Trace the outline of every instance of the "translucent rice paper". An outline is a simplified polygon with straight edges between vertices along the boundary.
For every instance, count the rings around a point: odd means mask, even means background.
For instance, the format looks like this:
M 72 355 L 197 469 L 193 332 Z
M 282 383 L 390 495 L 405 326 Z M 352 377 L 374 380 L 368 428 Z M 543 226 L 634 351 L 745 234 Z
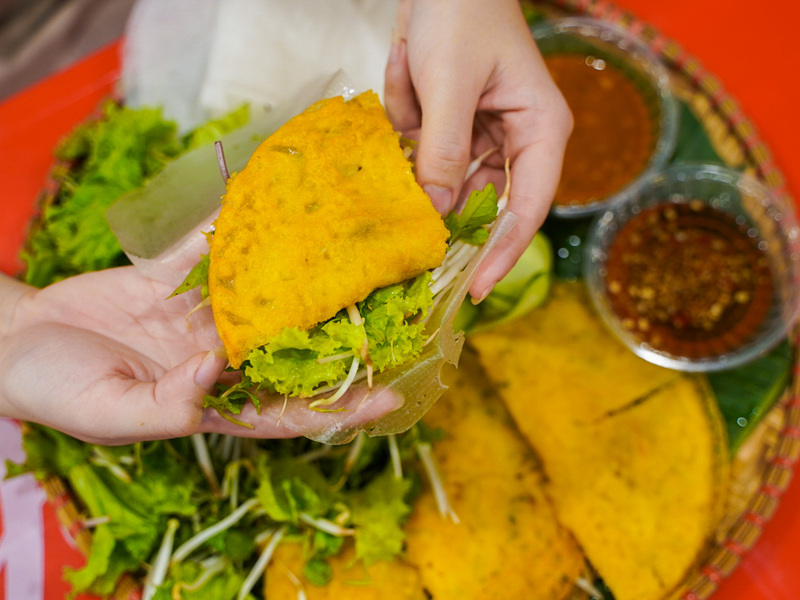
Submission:
M 317 82 L 342 69 L 351 74 L 359 89 L 383 91 L 384 71 L 390 48 L 398 0 L 169 0 L 138 0 L 128 22 L 123 53 L 122 92 L 129 106 L 162 106 L 166 116 L 177 121 L 183 133 L 210 119 L 218 117 L 247 102 L 253 108 L 280 110 L 292 98 L 317 87 Z
M 211 117 L 198 101 L 206 78 L 217 29 L 218 18 L 223 0 L 137 0 L 126 25 L 122 56 L 121 93 L 127 105 L 133 107 L 160 106 L 166 117 L 177 122 L 181 132 L 187 132 Z
M 108 209 L 106 217 L 123 250 L 141 273 L 150 278 L 177 287 L 203 254 L 208 254 L 208 245 L 203 232 L 210 231 L 220 209 L 225 187 L 213 145 L 209 144 L 193 149 L 170 163 L 145 186 L 123 196 Z M 229 172 L 241 170 L 260 143 L 289 119 L 320 99 L 341 95 L 347 99 L 357 94 L 348 75 L 340 71 L 332 77 L 327 77 L 285 104 L 281 110 L 257 111 L 247 125 L 221 138 Z
M 518 219 L 513 213 L 502 211 L 493 225 L 489 239 L 457 279 L 445 298 L 437 304 L 428 321 L 427 332 L 437 335 L 417 360 L 384 372 L 375 377 L 372 390 L 368 389 L 366 381 L 353 385 L 343 398 L 327 408 L 332 409 L 346 409 L 339 412 L 323 413 L 307 408 L 312 399 L 290 399 L 279 423 L 306 437 L 326 444 L 341 444 L 350 441 L 361 430 L 372 436 L 402 433 L 417 423 L 446 390 L 440 375 L 446 363 L 457 365 L 464 340 L 463 332 L 454 332 L 453 321 L 466 296 L 481 261 L 496 243 L 514 227 Z M 268 412 L 274 412 L 274 406 Z

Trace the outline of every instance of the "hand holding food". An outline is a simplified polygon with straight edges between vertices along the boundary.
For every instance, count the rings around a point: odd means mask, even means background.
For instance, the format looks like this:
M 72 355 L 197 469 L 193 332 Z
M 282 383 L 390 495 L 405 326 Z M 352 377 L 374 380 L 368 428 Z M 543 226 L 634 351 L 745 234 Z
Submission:
M 389 118 L 404 135 L 418 140 L 417 178 L 440 212 L 448 213 L 468 191 L 481 188 L 489 180 L 502 190 L 504 160 L 511 159 L 511 184 L 508 209 L 521 218 L 517 226 L 487 257 L 470 288 L 472 297 L 481 300 L 510 269 L 528 245 L 547 214 L 558 183 L 563 153 L 572 123 L 568 107 L 550 77 L 515 0 L 488 3 L 478 0 L 463 2 L 431 2 L 403 0 L 398 15 L 398 36 L 387 65 L 385 99 Z M 467 170 L 471 160 L 497 147 L 474 173 Z
M 487 250 L 509 226 L 509 218 L 498 220 L 491 240 L 486 226 L 494 222 L 502 202 L 491 185 L 471 195 L 460 215 L 452 213 L 443 220 L 415 180 L 408 154 L 373 91 L 347 101 L 341 96 L 319 101 L 278 129 L 258 147 L 242 171 L 230 175 L 221 151 L 219 163 L 228 187 L 221 211 L 208 235 L 209 251 L 175 292 L 201 287 L 203 298 L 197 309 L 210 305 L 232 369 L 239 372 L 240 380 L 223 384 L 205 402 L 234 424 L 250 425 L 238 416 L 246 405 L 261 410 L 261 394 L 284 395 L 286 406 L 311 412 L 296 428 L 305 436 L 331 444 L 350 440 L 358 430 L 353 426 L 368 423 L 371 435 L 402 432 L 415 423 L 444 390 L 438 377 L 444 362 L 456 362 L 462 340 L 451 324 L 464 298 L 482 245 Z M 375 421 L 402 405 L 403 409 L 387 420 Z
M 82 439 L 108 443 L 123 443 L 129 440 L 179 435 L 196 431 L 202 419 L 202 396 L 219 375 L 224 365 L 217 357 L 204 358 L 209 349 L 217 345 L 207 329 L 199 328 L 189 335 L 179 329 L 184 320 L 177 306 L 169 307 L 163 303 L 164 294 L 157 284 L 143 279 L 131 267 L 78 276 L 39 290 L 16 284 L 16 303 L 9 307 L 0 360 L 2 415 L 48 424 Z
M 185 324 L 186 302 L 164 302 L 169 292 L 166 286 L 141 277 L 134 268 L 129 267 L 76 276 L 38 291 L 4 276 L 0 295 L 14 302 L 3 303 L 2 351 L 0 357 L 0 415 L 49 425 L 83 440 L 106 444 L 120 444 L 138 440 L 167 438 L 205 431 L 224 431 L 231 427 L 210 409 L 203 410 L 203 399 L 224 368 L 226 362 L 211 350 L 219 344 L 213 324 L 198 325 L 187 333 Z M 267 418 L 260 420 L 257 431 L 260 437 L 291 437 L 297 434 Z

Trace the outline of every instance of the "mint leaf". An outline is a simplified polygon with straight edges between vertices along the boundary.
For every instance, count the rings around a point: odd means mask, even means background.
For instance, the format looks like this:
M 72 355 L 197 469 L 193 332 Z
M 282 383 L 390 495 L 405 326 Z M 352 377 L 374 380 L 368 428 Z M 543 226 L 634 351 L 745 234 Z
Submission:
M 460 240 L 470 244 L 479 245 L 484 243 L 488 238 L 488 230 L 486 226 L 492 223 L 496 218 L 498 210 L 498 197 L 493 184 L 489 183 L 481 190 L 476 190 L 471 193 L 460 213 L 452 212 L 447 215 L 444 220 L 446 226 L 450 232 L 449 244 Z

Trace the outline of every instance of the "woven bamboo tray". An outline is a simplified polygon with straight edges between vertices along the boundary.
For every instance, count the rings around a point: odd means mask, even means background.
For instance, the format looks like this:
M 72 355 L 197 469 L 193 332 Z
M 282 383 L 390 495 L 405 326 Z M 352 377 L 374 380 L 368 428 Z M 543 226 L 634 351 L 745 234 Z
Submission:
M 795 362 L 789 385 L 779 400 L 733 458 L 731 486 L 726 514 L 703 564 L 687 577 L 675 597 L 684 600 L 702 600 L 710 597 L 723 579 L 730 575 L 759 538 L 765 525 L 773 515 L 790 482 L 800 456 L 800 364 L 797 351 L 798 333 L 795 329 L 791 336 Z M 686 103 L 701 122 L 716 152 L 730 167 L 742 169 L 760 180 L 789 205 L 793 205 L 783 175 L 772 159 L 769 149 L 759 138 L 755 128 L 743 113 L 735 99 L 726 93 L 721 83 L 677 43 L 662 36 L 657 30 L 606 0 L 538 0 L 529 4 L 552 16 L 589 16 L 615 24 L 640 37 L 669 69 L 674 94 Z
M 795 362 L 790 383 L 779 400 L 733 458 L 731 487 L 726 514 L 713 545 L 706 553 L 704 562 L 688 575 L 678 592 L 670 596 L 682 600 L 702 600 L 710 597 L 723 579 L 730 575 L 759 538 L 765 525 L 773 515 L 789 483 L 800 455 L 800 366 L 795 350 Z M 740 109 L 736 100 L 726 93 L 720 82 L 677 44 L 631 14 L 604 0 L 538 0 L 527 3 L 553 16 L 585 15 L 611 22 L 638 35 L 669 68 L 675 95 L 688 104 L 705 128 L 716 152 L 731 167 L 743 169 L 764 182 L 779 196 L 791 204 L 784 177 L 773 161 L 769 149 L 759 138 L 754 127 Z M 84 554 L 89 555 L 92 534 L 84 526 L 84 518 L 61 478 L 52 477 L 44 482 L 44 489 L 59 519 Z M 141 600 L 141 583 L 129 576 L 123 576 L 112 596 L 112 600 Z M 42 205 L 52 203 L 56 190 L 49 186 L 41 196 Z M 791 337 L 792 347 L 796 348 L 799 334 L 796 330 Z

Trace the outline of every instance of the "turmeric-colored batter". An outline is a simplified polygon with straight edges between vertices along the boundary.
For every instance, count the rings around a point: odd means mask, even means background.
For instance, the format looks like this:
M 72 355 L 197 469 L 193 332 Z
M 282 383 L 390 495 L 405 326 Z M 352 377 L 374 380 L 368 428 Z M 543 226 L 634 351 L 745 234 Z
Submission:
M 244 170 L 231 178 L 210 246 L 209 290 L 215 321 L 232 366 L 237 369 L 249 351 L 264 344 L 286 327 L 307 329 L 334 316 L 340 310 L 364 298 L 374 289 L 402 281 L 443 263 L 448 233 L 439 214 L 416 182 L 409 163 L 375 93 L 367 92 L 346 103 L 341 97 L 321 101 L 287 123 L 258 147 Z

